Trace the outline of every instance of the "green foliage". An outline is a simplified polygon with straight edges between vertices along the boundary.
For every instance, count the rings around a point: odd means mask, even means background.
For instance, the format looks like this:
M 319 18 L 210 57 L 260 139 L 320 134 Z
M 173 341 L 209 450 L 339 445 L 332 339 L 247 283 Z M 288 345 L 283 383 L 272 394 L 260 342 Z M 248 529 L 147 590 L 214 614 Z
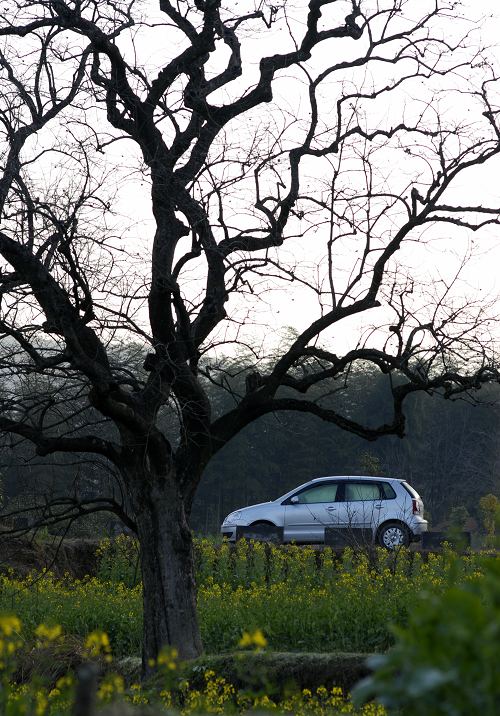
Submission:
M 292 688 L 301 690 L 305 688 L 314 691 L 322 686 L 330 688 L 334 686 L 341 687 L 345 693 L 350 692 L 355 684 L 369 672 L 366 666 L 366 654 L 359 654 L 335 652 L 325 653 L 304 652 L 300 653 L 265 651 L 253 651 L 246 652 L 227 652 L 215 655 L 205 655 L 185 666 L 184 675 L 194 687 L 199 688 L 203 685 L 203 675 L 206 670 L 212 670 L 237 688 L 261 688 L 264 683 L 269 684 L 268 695 L 271 691 L 283 698 Z
M 480 497 L 479 506 L 483 516 L 483 521 L 486 532 L 486 540 L 487 546 L 491 547 L 495 546 L 495 535 L 497 523 L 500 521 L 500 502 L 497 496 L 491 493 Z
M 382 470 L 380 458 L 368 451 L 364 451 L 360 456 L 359 465 L 362 474 L 367 475 L 377 476 L 382 474 Z
M 227 708 L 235 712 L 244 707 L 309 714 L 334 714 L 352 706 L 336 693 L 326 690 L 328 673 L 332 672 L 332 655 L 320 652 L 350 652 L 352 672 L 360 671 L 361 653 L 385 651 L 396 639 L 396 645 L 386 654 L 373 657 L 374 675 L 355 691 L 358 705 L 374 697 L 389 709 L 410 716 L 437 714 L 456 716 L 466 713 L 493 716 L 500 694 L 500 671 L 496 661 L 500 634 L 500 560 L 483 561 L 477 554 L 458 558 L 450 551 L 423 559 L 419 554 L 404 550 L 396 554 L 380 550 L 370 553 L 356 553 L 347 548 L 341 557 L 328 548 L 320 552 L 311 548 L 283 547 L 240 541 L 235 547 L 198 539 L 196 549 L 200 625 L 207 652 L 217 654 L 194 667 L 189 677 L 191 688 L 183 697 L 191 710 Z M 116 579 L 56 579 L 47 572 L 21 579 L 11 574 L 0 576 L 0 611 L 15 613 L 23 625 L 23 634 L 35 632 L 40 640 L 75 639 L 81 654 L 90 630 L 102 647 L 103 632 L 109 634 L 115 658 L 140 653 L 141 627 L 141 586 L 126 587 L 121 569 L 111 574 L 116 565 L 110 559 L 112 544 L 103 543 L 101 568 Z M 287 691 L 265 689 L 248 702 L 249 682 L 241 679 L 242 673 L 258 674 L 263 665 L 279 679 L 288 670 L 302 693 L 288 700 Z M 256 667 L 235 663 L 234 645 L 245 641 L 245 631 L 271 649 L 249 655 Z M 3 623 L 4 637 L 16 639 L 16 655 L 32 654 L 33 643 L 19 644 L 18 626 L 7 618 Z M 22 693 L 42 710 L 44 690 L 34 682 Z M 147 704 L 149 696 L 138 686 L 127 690 L 133 704 Z M 121 555 L 133 557 L 135 547 L 128 537 L 118 540 Z M 102 698 L 114 699 L 117 682 L 103 681 Z M 383 714 L 381 708 L 369 703 L 362 713 Z M 297 652 L 293 670 L 282 651 Z M 304 680 L 311 667 L 320 681 L 309 684 Z M 10 678 L 15 664 L 5 661 L 4 674 Z M 339 685 L 350 688 L 349 676 L 344 681 L 338 671 Z M 313 665 L 307 652 L 315 652 Z M 221 670 L 215 668 L 215 660 L 220 659 Z M 172 664 L 171 658 L 165 660 L 165 668 Z M 45 621 L 43 632 L 36 626 Z
M 466 523 L 470 516 L 468 509 L 464 505 L 460 505 L 452 508 L 449 518 L 448 522 L 450 530 L 464 530 Z
M 97 575 L 100 580 L 105 581 L 118 582 L 130 587 L 136 587 L 140 582 L 140 563 L 139 544 L 136 538 L 122 534 L 114 539 L 106 538 L 101 541 L 96 552 L 96 557 L 98 561 L 98 566 Z
M 199 583 L 198 604 L 203 640 L 210 651 L 217 652 L 230 648 L 242 628 L 263 628 L 272 649 L 290 651 L 344 651 L 369 652 L 385 650 L 394 641 L 388 626 L 389 622 L 404 623 L 420 588 L 437 593 L 444 588 L 449 571 L 456 568 L 451 553 L 432 555 L 424 562 L 418 554 L 403 551 L 396 555 L 380 550 L 371 556 L 346 550 L 341 560 L 329 549 L 319 553 L 310 548 L 267 548 L 270 557 L 268 570 L 260 577 L 252 571 L 250 553 L 264 549 L 262 544 L 250 547 L 241 542 L 232 552 L 228 546 L 219 557 L 219 580 L 214 569 L 214 575 Z M 475 558 L 467 557 L 460 562 L 460 580 L 467 581 L 476 568 Z M 232 573 L 224 568 L 231 560 L 234 568 Z
M 498 658 L 498 646 L 500 642 L 500 561 L 496 559 L 482 562 L 483 577 L 460 581 L 454 569 L 450 570 L 448 586 L 442 593 L 426 592 L 409 612 L 407 622 L 392 629 L 397 643 L 387 654 L 374 656 L 368 663 L 375 670 L 373 675 L 359 685 L 355 691 L 355 701 L 359 704 L 375 697 L 392 712 L 396 711 L 408 716 L 427 716 L 431 714 L 445 714 L 449 716 L 462 716 L 466 714 L 480 714 L 484 716 L 497 716 L 500 699 L 500 662 Z
M 106 633 L 97 629 L 84 637 L 81 644 L 80 671 L 76 676 L 67 668 L 59 675 L 49 679 L 35 669 L 26 677 L 20 658 L 21 651 L 39 652 L 46 657 L 49 652 L 54 659 L 67 640 L 61 625 L 42 623 L 32 630 L 24 625 L 17 615 L 0 614 L 0 713 L 4 716 L 67 716 L 78 713 L 90 716 L 110 706 L 116 714 L 137 713 L 150 706 L 148 713 L 166 714 L 236 714 L 257 711 L 283 714 L 294 713 L 298 716 L 335 716 L 344 712 L 368 716 L 385 716 L 384 708 L 372 704 L 354 710 L 347 691 L 337 684 L 328 688 L 321 682 L 310 688 L 301 686 L 301 673 L 308 659 L 295 660 L 295 671 L 286 675 L 299 678 L 295 683 L 288 678 L 286 689 L 276 689 L 267 672 L 277 679 L 286 667 L 286 660 L 262 653 L 267 643 L 261 631 L 243 634 L 240 645 L 249 647 L 253 651 L 232 653 L 233 682 L 219 672 L 225 665 L 200 659 L 195 663 L 183 664 L 179 662 L 177 650 L 171 647 L 163 648 L 151 665 L 155 667 L 154 677 L 142 685 L 137 679 L 127 683 L 112 655 L 112 646 Z M 79 680 L 81 685 L 82 667 L 88 673 L 100 674 L 97 684 L 87 683 L 85 698 L 76 704 Z M 313 674 L 315 678 L 325 675 L 329 680 L 343 662 L 338 658 L 328 663 L 316 655 L 315 663 L 331 668 Z M 348 660 L 347 670 L 363 669 L 359 656 Z M 85 701 L 97 703 L 97 712 L 85 705 Z M 24 675 L 20 684 L 16 678 L 16 674 Z

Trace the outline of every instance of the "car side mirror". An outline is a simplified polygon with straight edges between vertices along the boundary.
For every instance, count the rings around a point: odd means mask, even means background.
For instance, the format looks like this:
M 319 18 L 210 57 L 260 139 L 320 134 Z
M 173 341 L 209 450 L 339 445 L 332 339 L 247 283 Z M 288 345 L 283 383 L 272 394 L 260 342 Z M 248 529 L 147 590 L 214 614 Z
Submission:
M 290 504 L 298 504 L 299 502 L 299 497 L 297 495 L 290 497 Z

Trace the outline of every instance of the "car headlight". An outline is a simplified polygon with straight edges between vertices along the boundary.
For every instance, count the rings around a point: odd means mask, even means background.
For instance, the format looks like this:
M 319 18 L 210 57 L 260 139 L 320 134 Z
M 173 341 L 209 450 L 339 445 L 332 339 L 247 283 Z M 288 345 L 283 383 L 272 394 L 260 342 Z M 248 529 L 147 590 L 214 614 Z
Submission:
M 229 514 L 223 521 L 223 525 L 233 524 L 241 519 L 241 511 L 238 510 Z

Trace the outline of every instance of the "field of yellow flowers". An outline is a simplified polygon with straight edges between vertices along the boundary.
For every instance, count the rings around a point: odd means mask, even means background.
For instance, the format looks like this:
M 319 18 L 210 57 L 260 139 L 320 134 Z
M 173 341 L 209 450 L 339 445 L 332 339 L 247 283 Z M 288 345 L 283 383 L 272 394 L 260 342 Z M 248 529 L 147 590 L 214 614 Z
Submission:
M 341 557 L 328 548 L 322 551 L 294 546 L 283 548 L 258 543 L 250 544 L 242 540 L 234 547 L 201 539 L 196 545 L 199 619 L 205 648 L 209 654 L 233 649 L 244 630 L 263 629 L 271 650 L 327 652 L 337 651 L 370 653 L 385 650 L 392 642 L 389 623 L 404 623 L 408 610 L 421 590 L 439 592 L 447 583 L 450 570 L 459 571 L 458 580 L 471 580 L 478 574 L 477 557 L 463 557 L 457 565 L 447 552 L 424 559 L 417 553 L 403 551 L 396 555 L 381 550 L 371 556 L 346 549 Z M 137 581 L 134 560 L 134 545 L 130 538 L 123 538 L 117 543 L 105 543 L 100 550 L 101 568 L 98 576 L 79 580 L 69 578 L 57 579 L 48 573 L 35 573 L 21 579 L 11 573 L 0 575 L 0 612 L 15 613 L 30 631 L 43 621 L 62 626 L 64 632 L 81 638 L 95 630 L 105 631 L 111 640 L 116 654 L 122 656 L 139 653 L 141 634 L 141 587 Z
M 318 551 L 308 547 L 281 547 L 240 541 L 235 547 L 200 538 L 196 544 L 199 619 L 206 652 L 215 654 L 236 649 L 318 652 L 385 652 L 394 640 L 390 624 L 404 625 L 420 594 L 439 596 L 450 584 L 473 584 L 481 579 L 481 560 L 474 554 L 457 559 L 450 551 L 425 557 L 405 549 L 396 554 L 380 550 L 370 554 L 346 549 L 340 556 L 328 548 Z M 21 579 L 11 572 L 0 576 L 0 713 L 9 716 L 68 716 L 75 684 L 71 672 L 55 675 L 44 681 L 37 677 L 19 682 L 18 658 L 24 653 L 44 649 L 50 654 L 63 653 L 69 641 L 78 645 L 82 659 L 98 659 L 107 666 L 96 695 L 101 706 L 119 699 L 140 706 L 153 701 L 159 709 L 174 709 L 176 713 L 240 713 L 253 710 L 323 716 L 347 713 L 380 716 L 385 713 L 383 706 L 371 702 L 356 709 L 348 696 L 337 688 L 302 689 L 279 695 L 263 677 L 257 682 L 237 687 L 210 669 L 203 670 L 203 683 L 190 684 L 182 674 L 174 651 L 162 653 L 157 664 L 164 681 L 151 692 L 113 671 L 113 660 L 140 653 L 141 617 L 141 588 L 137 578 L 137 548 L 132 539 L 123 537 L 116 541 L 104 541 L 99 550 L 100 567 L 97 575 L 79 581 L 68 576 L 58 580 L 48 572 L 33 573 Z

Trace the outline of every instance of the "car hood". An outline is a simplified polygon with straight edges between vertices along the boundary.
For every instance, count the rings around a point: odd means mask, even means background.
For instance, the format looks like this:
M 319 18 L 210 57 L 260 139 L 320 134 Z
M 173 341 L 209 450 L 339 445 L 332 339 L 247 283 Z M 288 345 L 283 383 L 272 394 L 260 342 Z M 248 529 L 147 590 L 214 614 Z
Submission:
M 234 510 L 226 516 L 226 520 L 231 513 L 232 515 L 235 511 L 240 513 L 240 518 L 237 522 L 240 524 L 248 520 L 252 520 L 261 515 L 268 515 L 270 508 L 275 504 L 272 500 L 267 502 L 265 502 L 240 508 Z
M 272 502 L 268 501 L 269 502 L 265 502 L 256 504 L 241 508 L 234 511 L 238 511 L 244 515 L 255 512 L 255 511 L 259 512 L 263 508 L 268 509 Z
M 266 501 L 268 502 L 259 503 L 241 508 L 240 507 L 240 511 L 242 511 L 251 510 L 255 508 L 266 507 L 274 503 L 271 501 Z

